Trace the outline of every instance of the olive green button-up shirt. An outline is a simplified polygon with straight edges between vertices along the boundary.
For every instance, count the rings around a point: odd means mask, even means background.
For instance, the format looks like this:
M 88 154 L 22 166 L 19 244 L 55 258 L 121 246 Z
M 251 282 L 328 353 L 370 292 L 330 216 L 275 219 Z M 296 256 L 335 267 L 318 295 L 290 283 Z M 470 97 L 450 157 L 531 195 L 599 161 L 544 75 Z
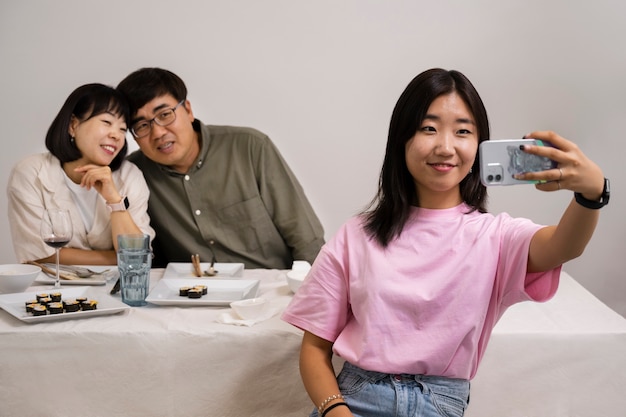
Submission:
M 155 255 L 153 266 L 163 266 L 170 262 L 190 262 L 190 255 L 198 253 L 202 262 L 209 262 L 214 251 L 217 262 L 241 262 L 248 268 L 290 269 L 293 260 L 306 260 L 312 263 L 324 242 L 322 226 L 297 179 L 269 138 L 255 129 L 229 126 L 208 126 L 195 119 L 193 128 L 200 133 L 200 153 L 189 172 L 182 174 L 150 160 L 138 150 L 127 157 L 142 170 L 150 191 L 148 210 L 156 236 L 153 246 Z

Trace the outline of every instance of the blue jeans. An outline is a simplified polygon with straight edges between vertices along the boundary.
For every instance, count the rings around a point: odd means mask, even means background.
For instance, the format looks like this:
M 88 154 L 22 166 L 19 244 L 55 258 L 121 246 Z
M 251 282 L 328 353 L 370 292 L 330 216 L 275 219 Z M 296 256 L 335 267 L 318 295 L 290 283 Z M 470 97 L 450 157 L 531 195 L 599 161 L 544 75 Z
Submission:
M 424 375 L 411 375 L 407 374 L 395 375 L 364 370 L 346 362 L 337 379 L 342 393 L 354 416 L 363 417 L 462 417 L 469 402 L 469 396 L 470 384 L 468 380 Z M 316 409 L 309 417 L 319 417 Z

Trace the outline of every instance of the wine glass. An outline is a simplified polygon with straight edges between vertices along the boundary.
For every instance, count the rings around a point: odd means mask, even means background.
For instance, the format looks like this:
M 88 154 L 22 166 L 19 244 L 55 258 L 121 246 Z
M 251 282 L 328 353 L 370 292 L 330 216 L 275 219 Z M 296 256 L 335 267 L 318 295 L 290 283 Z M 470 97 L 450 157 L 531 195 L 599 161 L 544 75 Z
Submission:
M 40 232 L 42 238 L 45 243 L 56 249 L 56 274 L 54 288 L 60 288 L 59 265 L 59 256 L 60 248 L 64 246 L 70 241 L 73 232 L 72 228 L 72 224 L 69 211 L 64 209 L 46 209 L 43 214 Z

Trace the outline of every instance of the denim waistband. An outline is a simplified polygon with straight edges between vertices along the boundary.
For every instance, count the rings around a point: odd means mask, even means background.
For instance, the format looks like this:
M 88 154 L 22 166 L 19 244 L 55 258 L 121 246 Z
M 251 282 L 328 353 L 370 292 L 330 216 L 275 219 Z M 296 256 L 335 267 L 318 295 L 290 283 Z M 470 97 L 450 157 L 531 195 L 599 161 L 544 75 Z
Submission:
M 366 370 L 352 364 L 346 361 L 344 364 L 344 368 L 348 371 L 358 374 L 367 379 L 376 380 L 392 379 L 399 382 L 417 381 L 418 382 L 437 384 L 443 384 L 448 386 L 457 388 L 462 391 L 469 390 L 470 381 L 469 380 L 458 378 L 454 378 L 439 376 L 419 374 L 391 374 L 374 371 Z
M 462 416 L 469 403 L 470 389 L 470 380 L 431 375 L 400 373 L 402 374 L 385 373 L 363 369 L 346 361 L 338 377 L 339 387 L 347 403 L 350 407 L 361 411 L 356 415 L 377 416 L 412 416 L 416 415 L 433 416 Z

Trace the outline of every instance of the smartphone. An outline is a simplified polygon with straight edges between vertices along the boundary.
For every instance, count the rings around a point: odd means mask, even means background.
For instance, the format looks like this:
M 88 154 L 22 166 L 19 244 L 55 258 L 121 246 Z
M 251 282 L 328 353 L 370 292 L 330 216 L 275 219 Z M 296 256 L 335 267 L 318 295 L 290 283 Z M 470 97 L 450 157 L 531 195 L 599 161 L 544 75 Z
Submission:
M 480 142 L 479 151 L 481 182 L 486 186 L 528 184 L 532 184 L 540 182 L 535 180 L 520 180 L 513 178 L 513 175 L 528 172 L 542 171 L 552 169 L 557 167 L 557 163 L 549 158 L 526 153 L 520 149 L 520 145 L 552 146 L 547 142 L 536 139 L 506 139 L 502 140 L 491 140 Z

